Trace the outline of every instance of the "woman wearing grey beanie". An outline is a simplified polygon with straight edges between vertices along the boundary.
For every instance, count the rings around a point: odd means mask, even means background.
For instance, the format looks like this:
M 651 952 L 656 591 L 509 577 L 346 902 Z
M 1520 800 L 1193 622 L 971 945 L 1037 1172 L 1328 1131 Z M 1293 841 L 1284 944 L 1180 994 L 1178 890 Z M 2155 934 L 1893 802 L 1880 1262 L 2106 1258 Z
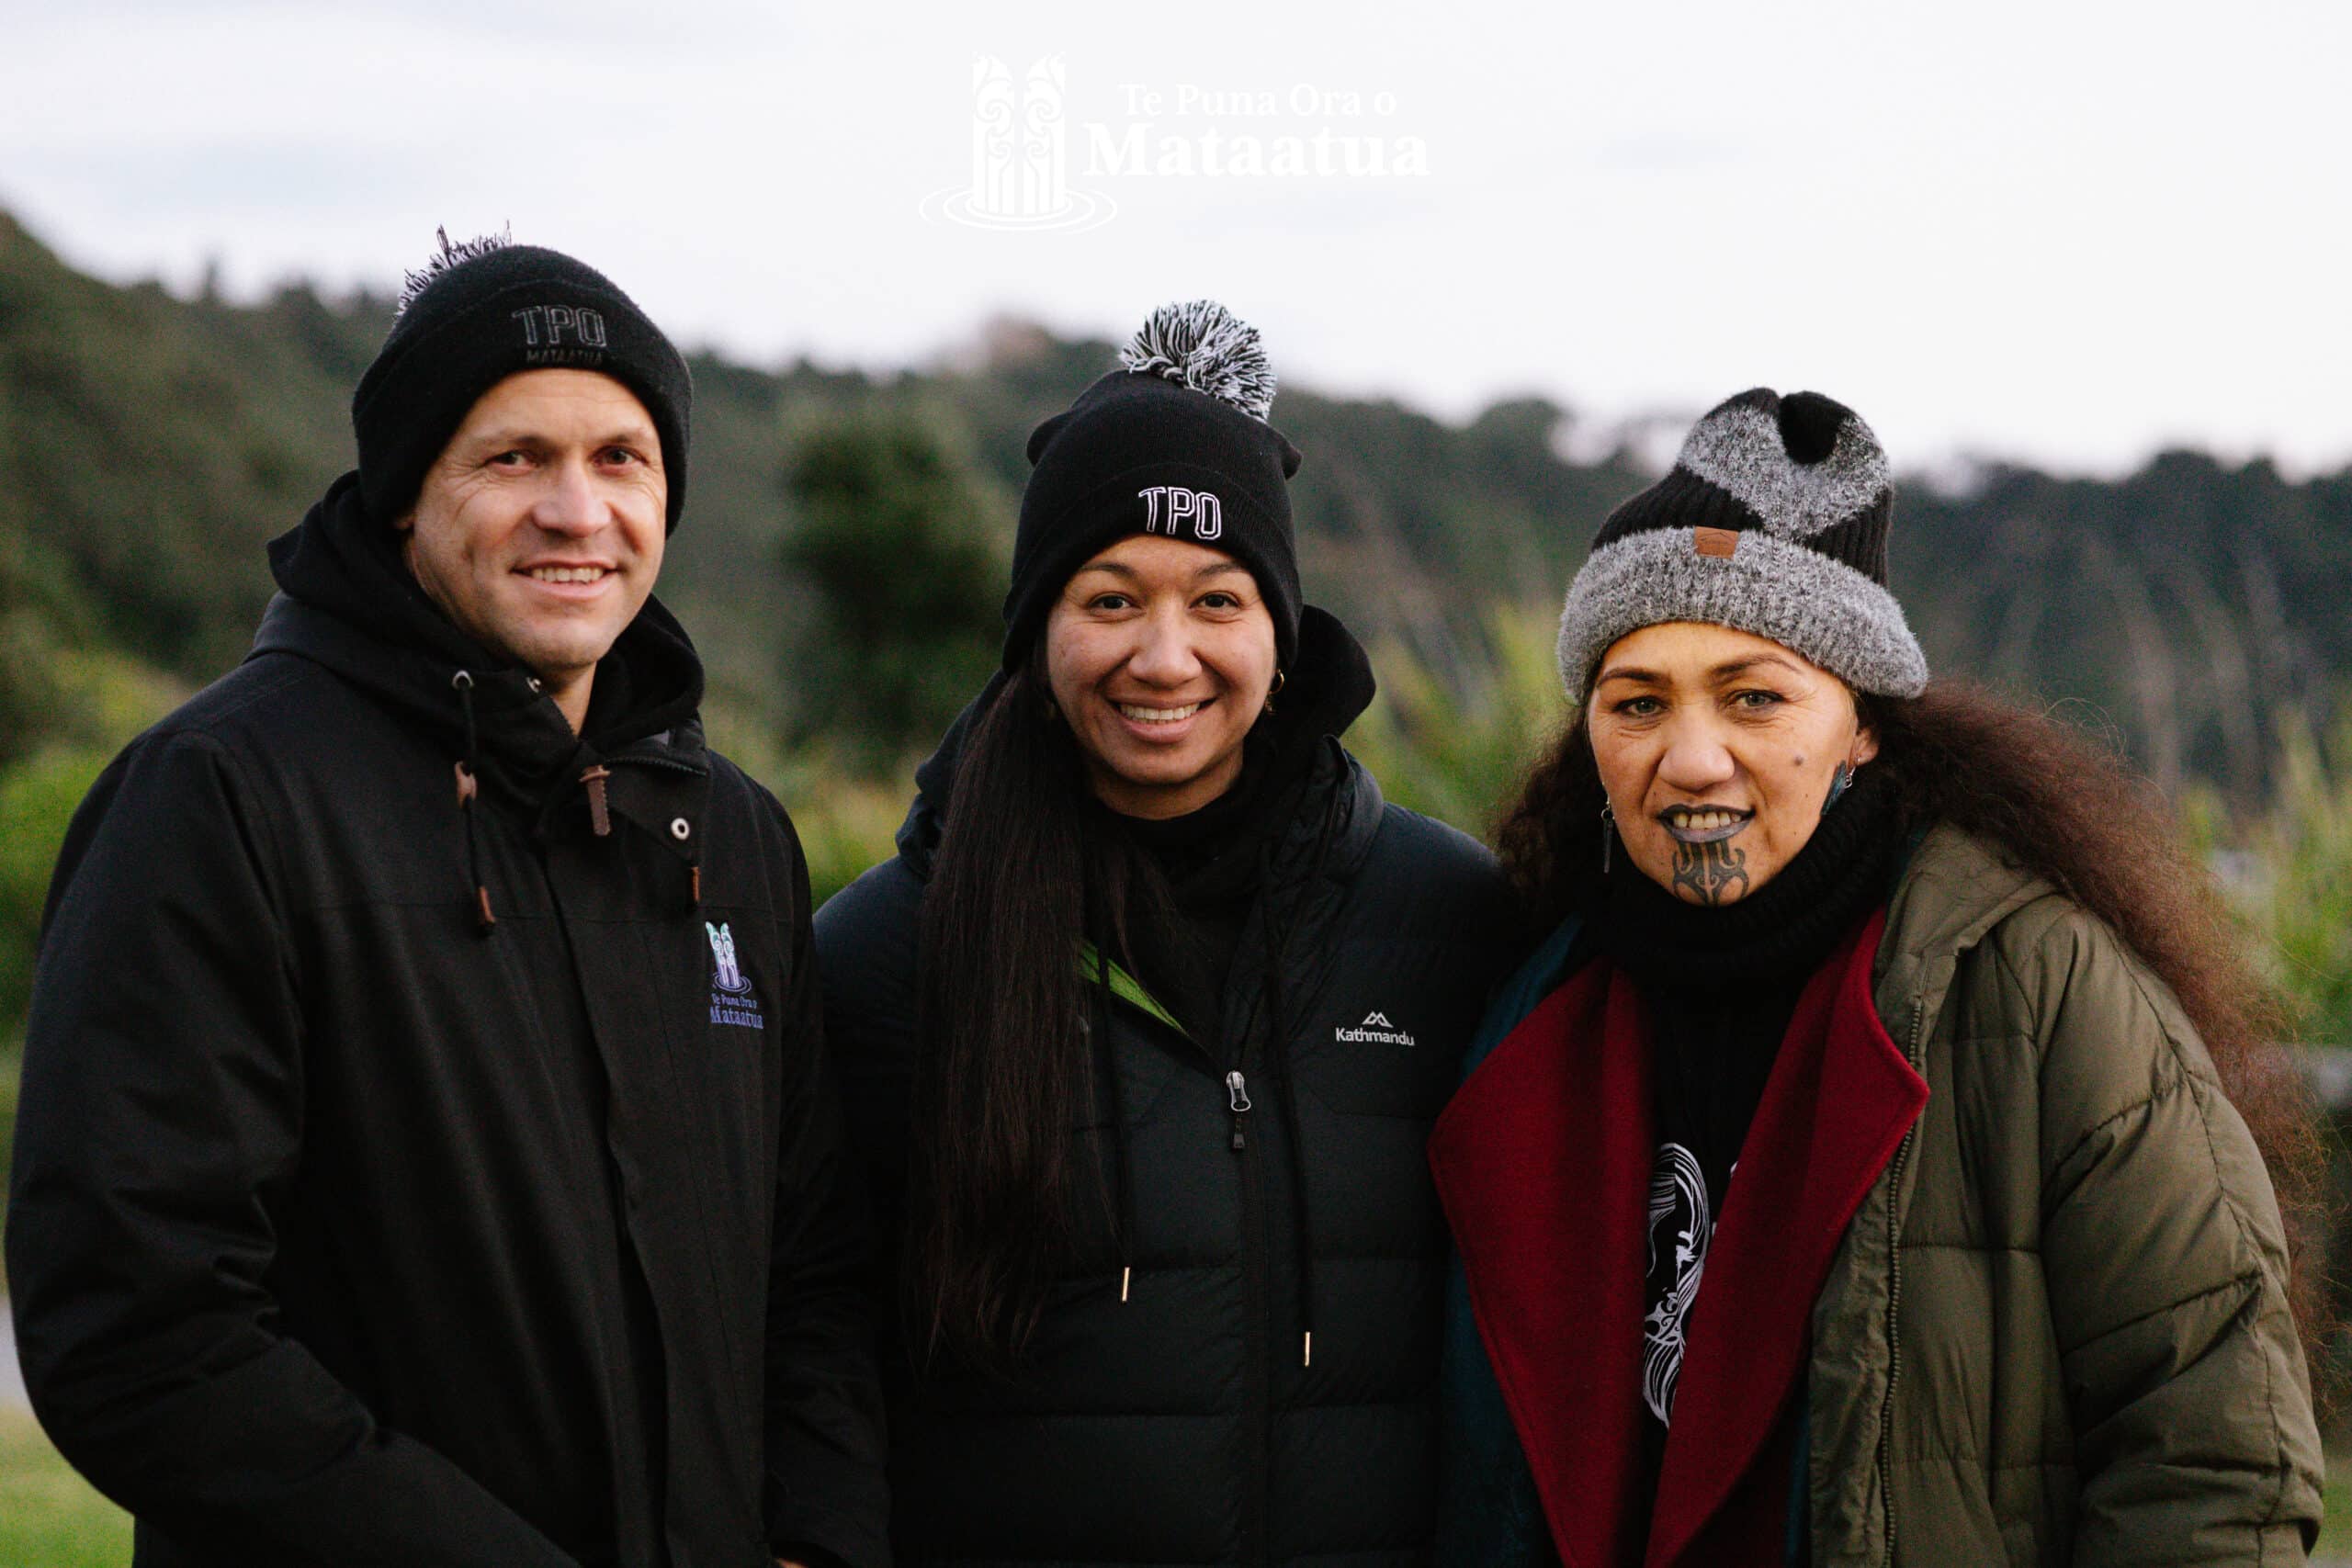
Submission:
M 2049 720 L 1928 672 L 1885 575 L 1893 495 L 1884 455 L 1860 417 L 1825 396 L 1754 389 L 1700 421 L 1668 476 L 1611 513 L 1567 593 L 1558 649 L 1572 718 L 1505 822 L 1503 861 L 1551 937 L 1504 989 L 1431 1141 L 1431 1163 L 1460 1252 L 1447 1323 L 1442 1563 L 2160 1563 L 2301 1561 L 2318 1527 L 2320 1454 L 2297 1319 L 2310 1283 L 2293 1265 L 2272 1181 L 2307 1190 L 2313 1139 L 2290 1091 L 2257 1050 L 2269 1017 L 2202 877 L 2165 816 L 2115 763 Z

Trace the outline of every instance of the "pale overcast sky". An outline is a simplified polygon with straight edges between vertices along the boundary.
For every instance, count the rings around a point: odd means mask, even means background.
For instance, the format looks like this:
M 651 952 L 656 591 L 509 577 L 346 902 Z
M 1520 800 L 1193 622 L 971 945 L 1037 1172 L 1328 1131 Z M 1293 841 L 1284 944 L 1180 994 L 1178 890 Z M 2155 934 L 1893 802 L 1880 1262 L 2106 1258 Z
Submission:
M 2352 462 L 2352 6 L 2009 5 L 1400 5 L 769 6 L 496 0 L 327 6 L 228 3 L 13 8 L 0 61 L 0 201 L 79 266 L 189 286 L 212 257 L 237 293 L 293 275 L 388 288 L 446 223 L 454 235 L 499 227 L 575 253 L 611 274 L 677 337 L 767 364 L 795 354 L 882 367 L 933 359 L 1002 311 L 1110 337 L 1166 299 L 1212 294 L 1261 325 L 1280 372 L 1324 390 L 1391 395 L 1458 417 L 1495 397 L 1538 390 L 1598 421 L 1698 410 L 1749 384 L 1817 388 L 1857 406 L 1906 468 L 1976 452 L 2109 473 L 2168 442 L 2278 455 L 2298 472 Z M 990 192 L 974 174 L 977 61 L 1003 62 L 1012 113 L 1050 106 L 1032 65 L 1059 57 L 1062 165 Z

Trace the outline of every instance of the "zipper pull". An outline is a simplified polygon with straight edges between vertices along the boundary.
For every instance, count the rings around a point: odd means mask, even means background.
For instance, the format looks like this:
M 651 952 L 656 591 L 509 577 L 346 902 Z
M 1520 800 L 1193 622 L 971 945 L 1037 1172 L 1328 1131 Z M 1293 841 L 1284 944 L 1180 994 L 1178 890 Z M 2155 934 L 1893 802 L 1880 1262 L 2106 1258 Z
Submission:
M 611 826 L 605 785 L 605 781 L 611 776 L 610 770 L 601 764 L 594 764 L 584 771 L 581 777 L 582 784 L 585 786 L 593 829 L 595 836 L 610 836 Z
M 1231 1147 L 1236 1151 L 1243 1150 L 1247 1144 L 1241 1117 L 1250 1110 L 1252 1104 L 1247 1093 L 1244 1075 L 1237 1069 L 1227 1073 L 1225 1081 L 1228 1089 L 1229 1106 L 1234 1117 Z

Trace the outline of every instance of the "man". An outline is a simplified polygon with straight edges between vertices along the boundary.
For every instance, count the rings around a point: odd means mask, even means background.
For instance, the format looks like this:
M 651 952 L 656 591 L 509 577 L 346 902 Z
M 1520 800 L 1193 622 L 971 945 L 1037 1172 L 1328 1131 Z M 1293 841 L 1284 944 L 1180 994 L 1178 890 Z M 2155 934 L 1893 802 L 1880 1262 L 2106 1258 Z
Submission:
M 782 808 L 701 740 L 701 666 L 679 626 L 650 595 L 684 496 L 689 375 L 676 350 L 608 279 L 552 251 L 445 238 L 354 398 L 359 462 L 270 553 L 279 593 L 245 662 L 130 746 L 74 820 L 52 887 L 28 1028 L 6 1262 L 34 1406 L 65 1456 L 137 1517 L 141 1568 L 204 1564 L 763 1567 L 772 1558 L 850 1568 L 887 1562 L 879 1402 L 856 1289 L 864 1245 L 821 1063 L 804 859 Z

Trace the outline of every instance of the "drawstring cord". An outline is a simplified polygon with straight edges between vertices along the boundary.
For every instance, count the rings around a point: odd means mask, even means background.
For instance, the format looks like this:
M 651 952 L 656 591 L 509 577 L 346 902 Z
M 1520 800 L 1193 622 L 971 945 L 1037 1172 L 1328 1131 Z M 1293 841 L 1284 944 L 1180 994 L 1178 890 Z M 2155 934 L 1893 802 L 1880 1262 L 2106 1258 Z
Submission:
M 1314 1242 L 1296 1091 L 1291 1067 L 1289 1032 L 1284 1014 L 1283 974 L 1298 914 L 1319 879 L 1335 829 L 1339 795 L 1336 790 L 1328 797 L 1307 872 L 1297 897 L 1276 931 L 1265 986 L 1269 1020 L 1269 1060 L 1274 1070 L 1286 1145 L 1296 1251 L 1296 1307 L 1302 1336 L 1302 1367 L 1311 1367 L 1314 1322 Z M 1271 888 L 1272 849 L 1270 840 L 1261 850 L 1261 884 Z
M 457 801 L 465 823 L 469 874 L 473 887 L 473 910 L 481 934 L 490 935 L 497 924 L 484 877 L 476 809 L 481 792 L 479 735 L 474 703 L 475 678 L 462 668 L 452 674 L 449 683 L 458 695 L 462 716 L 465 757 L 455 764 Z M 613 776 L 610 768 L 600 762 L 590 765 L 579 777 L 588 801 L 592 831 L 600 838 L 611 835 L 613 829 L 606 784 Z M 692 907 L 698 909 L 702 903 L 701 848 L 697 842 L 690 849 L 688 889 Z M 683 816 L 673 822 L 673 835 L 684 840 L 690 830 Z
M 1097 1056 L 1106 1084 L 1115 1152 L 1115 1244 L 1121 1268 L 1120 1302 L 1130 1301 L 1133 1270 L 1131 1241 L 1135 1226 L 1133 1158 L 1125 1122 L 1124 1097 L 1111 1041 L 1111 994 L 1105 967 L 1098 964 L 1096 982 L 1091 989 L 1098 1047 Z
M 1277 939 L 1266 980 L 1270 1034 L 1268 1056 L 1276 1080 L 1278 1105 L 1285 1138 L 1296 1253 L 1296 1309 L 1302 1334 L 1302 1366 L 1311 1366 L 1313 1329 L 1312 1244 L 1311 1222 L 1306 1190 L 1305 1165 L 1300 1149 L 1301 1131 L 1284 1030 L 1283 987 L 1278 974 L 1285 959 L 1286 935 Z
M 458 692 L 462 710 L 465 757 L 455 765 L 458 804 L 465 823 L 469 872 L 475 896 L 475 909 L 480 933 L 487 938 L 497 926 L 482 871 L 475 805 L 480 793 L 478 737 L 473 701 L 474 679 L 468 671 L 458 670 L 451 678 L 450 685 Z
M 1114 1153 L 1114 1243 L 1120 1265 L 1120 1302 L 1130 1301 L 1132 1280 L 1131 1245 L 1135 1225 L 1133 1156 L 1125 1123 L 1125 1109 L 1112 1042 L 1110 959 L 1095 919 L 1099 902 L 1091 861 L 1082 875 L 1083 920 L 1092 944 L 1094 961 L 1089 979 L 1090 1029 L 1097 1071 L 1106 1089 Z

